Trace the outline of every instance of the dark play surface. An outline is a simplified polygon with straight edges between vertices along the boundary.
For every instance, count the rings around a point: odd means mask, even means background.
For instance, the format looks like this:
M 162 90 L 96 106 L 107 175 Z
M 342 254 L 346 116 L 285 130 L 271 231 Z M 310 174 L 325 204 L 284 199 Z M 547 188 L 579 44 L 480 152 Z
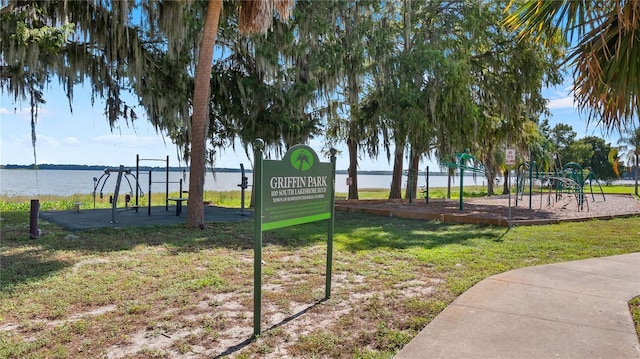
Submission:
M 78 213 L 74 210 L 56 211 L 41 211 L 39 215 L 41 219 L 57 224 L 68 230 L 82 230 L 107 227 L 133 227 L 186 223 L 186 213 L 188 209 L 185 205 L 180 216 L 176 216 L 176 206 L 169 206 L 168 212 L 163 205 L 162 207 L 151 207 L 151 215 L 148 215 L 148 208 L 140 208 L 137 213 L 133 210 L 118 211 L 116 217 L 118 223 L 111 223 L 112 217 L 112 209 L 81 209 Z M 249 220 L 253 219 L 253 211 L 244 210 L 245 215 L 240 215 L 240 208 L 230 208 L 211 206 L 204 206 L 205 218 L 205 222 L 231 222 Z

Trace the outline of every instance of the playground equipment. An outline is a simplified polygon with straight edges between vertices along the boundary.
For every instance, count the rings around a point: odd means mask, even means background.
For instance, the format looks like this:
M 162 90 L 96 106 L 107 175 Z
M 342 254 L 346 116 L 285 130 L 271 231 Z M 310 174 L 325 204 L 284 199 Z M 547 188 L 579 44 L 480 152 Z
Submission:
M 464 174 L 465 170 L 470 171 L 475 175 L 477 173 L 485 173 L 485 168 L 483 164 L 466 150 L 462 153 L 456 153 L 456 159 L 455 163 L 451 162 L 441 162 L 441 165 L 456 169 L 460 169 L 460 185 L 459 206 L 459 210 L 463 210 L 463 192 Z
M 165 210 L 169 211 L 169 202 L 172 201 L 176 202 L 176 215 L 180 216 L 182 209 L 182 203 L 188 200 L 186 198 L 182 197 L 183 193 L 189 193 L 183 190 L 183 182 L 182 178 L 177 181 L 170 181 L 169 172 L 170 167 L 169 164 L 169 156 L 163 159 L 149 158 L 140 158 L 139 153 L 136 157 L 136 178 L 140 178 L 140 162 L 145 161 L 164 162 L 165 166 L 164 171 L 165 177 L 164 181 L 154 181 L 152 175 L 154 170 L 150 169 L 147 174 L 148 174 L 148 207 L 147 209 L 148 215 L 151 215 L 151 200 L 152 184 L 165 184 Z M 169 198 L 169 184 L 179 184 L 179 197 L 175 198 Z M 138 206 L 138 193 L 136 189 L 135 200 L 136 206 Z
M 429 202 L 429 184 L 430 186 L 429 177 L 429 166 L 426 166 L 425 174 L 425 178 L 426 182 L 424 189 L 422 191 L 425 197 L 425 203 L 428 204 Z
M 184 197 L 183 196 L 184 193 L 188 193 L 188 191 L 184 191 L 183 188 L 183 180 L 179 178 L 178 184 L 179 182 L 179 197 L 175 198 L 167 198 L 168 201 L 172 201 L 176 202 L 176 216 L 180 216 L 180 215 L 182 211 L 182 203 L 188 201 L 188 198 Z M 149 207 L 149 215 L 150 213 L 150 205 Z M 148 175 L 151 177 L 151 174 Z
M 165 178 L 166 178 L 164 182 L 159 181 L 155 182 L 152 179 L 152 170 L 149 170 L 148 173 L 149 177 L 148 178 L 149 189 L 148 193 L 149 197 L 149 204 L 151 201 L 151 185 L 154 183 L 165 183 L 165 210 L 169 211 L 168 210 L 169 198 L 168 200 L 169 186 L 169 155 L 164 159 L 158 159 L 148 158 L 150 159 L 140 158 L 140 154 L 136 154 L 136 178 L 140 178 L 140 161 L 149 161 L 164 162 L 166 163 L 165 170 Z M 137 189 L 136 188 L 135 199 L 135 205 L 139 207 L 139 198 Z M 147 213 L 150 215 L 150 205 Z
M 117 173 L 117 178 L 114 193 L 110 198 L 110 202 L 112 205 L 112 216 L 111 223 L 117 223 L 117 204 L 123 176 L 129 185 L 130 192 L 125 197 L 125 206 L 124 210 L 133 209 L 138 209 L 136 200 L 136 206 L 129 208 L 128 203 L 130 202 L 133 189 L 130 181 L 128 177 L 130 176 L 134 176 L 136 180 L 136 193 L 137 195 L 139 185 L 136 177 L 131 172 L 129 169 L 125 169 L 123 165 L 120 165 L 119 168 L 106 168 L 103 174 L 99 179 L 95 177 L 93 178 L 94 184 L 93 196 L 94 210 L 96 206 L 96 192 L 98 187 L 100 187 L 99 195 L 102 200 L 104 194 L 103 191 L 108 180 L 112 173 Z
M 584 187 L 588 179 L 592 201 L 596 201 L 593 191 L 593 181 L 595 181 L 599 188 L 604 200 L 606 200 L 605 196 L 599 181 L 593 172 L 590 168 L 584 169 L 579 164 L 572 162 L 565 164 L 561 170 L 546 172 L 540 171 L 537 163 L 533 161 L 530 163 L 521 163 L 517 168 L 516 193 L 516 206 L 518 206 L 518 202 L 523 199 L 528 180 L 529 209 L 532 209 L 532 202 L 534 182 L 538 182 L 541 196 L 540 206 L 542 206 L 542 198 L 545 186 L 547 189 L 547 205 L 551 205 L 552 199 L 551 194 L 555 192 L 555 202 L 564 194 L 572 195 L 575 197 L 578 210 L 583 210 L 585 202 L 588 208 L 588 201 L 585 201 L 585 196 Z
M 599 180 L 596 176 L 591 167 L 588 167 L 584 169 L 588 171 L 587 179 L 585 181 L 585 185 L 587 180 L 588 182 L 589 180 L 589 187 L 592 199 L 592 201 L 595 201 L 595 197 L 593 191 L 593 181 L 595 181 L 598 187 L 603 198 L 603 201 L 606 201 L 605 195 Z
M 117 223 L 117 212 L 123 210 L 127 210 L 134 209 L 137 213 L 140 206 L 139 198 L 144 197 L 140 180 L 141 175 L 148 175 L 148 189 L 147 194 L 148 198 L 147 213 L 151 216 L 151 204 L 152 184 L 157 183 L 165 184 L 165 210 L 169 211 L 169 201 L 175 201 L 177 205 L 176 212 L 179 216 L 182 208 L 182 203 L 188 199 L 182 197 L 182 193 L 188 193 L 188 191 L 183 191 L 183 180 L 175 181 L 170 181 L 169 176 L 169 155 L 164 159 L 145 159 L 136 154 L 136 165 L 135 174 L 130 169 L 126 169 L 121 165 L 117 168 L 105 168 L 103 175 L 99 178 L 93 177 L 94 187 L 93 193 L 94 209 L 96 208 L 96 196 L 99 187 L 99 195 L 102 200 L 104 193 L 104 188 L 108 180 L 112 173 L 117 173 L 117 178 L 114 193 L 109 199 L 112 206 L 112 216 L 111 223 Z M 140 161 L 163 161 L 166 165 L 164 169 L 165 177 L 165 181 L 154 181 L 152 176 L 153 170 L 151 169 L 146 173 L 140 171 Z M 117 208 L 118 199 L 123 177 L 129 186 L 129 192 L 125 197 L 125 207 L 121 209 Z M 169 198 L 169 184 L 174 183 L 179 184 L 179 198 Z M 131 176 L 135 181 L 135 197 L 134 194 L 134 187 L 130 178 Z M 128 205 L 134 200 L 134 205 Z
M 169 211 L 169 202 L 172 201 L 176 203 L 176 216 L 181 215 L 183 203 L 189 199 L 182 196 L 189 191 L 183 189 L 184 180 L 181 178 L 177 181 L 171 181 L 169 175 L 169 156 L 163 159 L 141 158 L 136 154 L 136 162 L 135 175 L 131 169 L 125 169 L 123 165 L 118 168 L 106 168 L 103 174 L 98 178 L 93 176 L 94 188 L 93 192 L 94 210 L 96 207 L 96 197 L 98 192 L 101 199 L 103 198 L 105 185 L 112 174 L 117 174 L 116 184 L 114 194 L 109 198 L 112 206 L 112 214 L 111 223 L 117 223 L 117 212 L 125 210 L 134 210 L 137 212 L 141 206 L 139 199 L 146 194 L 142 190 L 141 176 L 148 175 L 147 206 L 147 213 L 151 216 L 151 206 L 152 184 L 163 184 L 165 189 L 165 210 Z M 164 174 L 164 180 L 154 181 L 153 169 L 142 172 L 139 164 L 143 161 L 160 161 L 166 164 L 163 170 Z M 240 163 L 241 175 L 241 183 L 237 186 L 241 188 L 241 205 L 240 214 L 245 215 L 249 214 L 245 210 L 245 190 L 250 186 L 245 171 L 244 165 Z M 124 196 L 125 207 L 118 209 L 117 206 L 123 177 L 129 187 L 129 193 Z M 169 198 L 169 184 L 179 184 L 179 196 L 174 198 Z M 131 177 L 135 180 L 135 185 L 132 184 Z
M 243 164 L 241 162 L 240 166 L 241 172 L 241 183 L 237 185 L 241 188 L 241 205 L 240 214 L 244 215 L 248 214 L 244 211 L 245 205 L 245 191 L 248 187 L 248 177 L 245 176 L 245 169 Z

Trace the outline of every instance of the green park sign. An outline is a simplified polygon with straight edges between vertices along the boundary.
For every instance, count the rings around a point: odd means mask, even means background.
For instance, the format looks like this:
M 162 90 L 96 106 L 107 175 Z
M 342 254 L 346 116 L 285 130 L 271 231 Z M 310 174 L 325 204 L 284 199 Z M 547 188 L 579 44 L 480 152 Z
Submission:
M 331 211 L 333 204 L 333 164 L 320 162 L 315 152 L 310 148 L 304 145 L 296 145 L 289 149 L 282 160 L 263 160 L 262 179 L 262 227 L 263 231 L 331 218 Z
M 254 336 L 260 335 L 261 329 L 262 246 L 262 235 L 263 231 L 323 220 L 328 220 L 325 300 L 330 297 L 331 287 L 332 253 L 335 204 L 335 174 L 336 150 L 331 148 L 331 162 L 321 162 L 314 150 L 305 145 L 295 145 L 289 149 L 281 160 L 263 160 L 264 141 L 257 139 L 254 144 L 255 237 L 254 250 Z

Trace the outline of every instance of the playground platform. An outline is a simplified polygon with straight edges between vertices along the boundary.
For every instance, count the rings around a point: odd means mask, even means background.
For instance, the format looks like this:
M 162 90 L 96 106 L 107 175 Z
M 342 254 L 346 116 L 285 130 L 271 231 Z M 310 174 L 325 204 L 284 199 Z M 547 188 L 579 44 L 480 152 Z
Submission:
M 640 217 L 640 202 L 630 195 L 607 195 L 606 199 L 597 196 L 585 198 L 584 209 L 580 210 L 573 196 L 565 196 L 560 200 L 547 203 L 549 196 L 536 194 L 532 197 L 531 209 L 529 209 L 529 200 L 520 201 L 518 206 L 514 198 L 509 199 L 507 195 L 465 199 L 464 210 L 459 210 L 458 200 L 431 199 L 428 204 L 422 199 L 409 203 L 405 200 L 346 200 L 336 201 L 336 211 L 359 212 L 388 217 L 397 217 L 424 220 L 434 220 L 451 223 L 490 225 L 506 227 L 510 224 L 515 226 L 528 225 L 540 225 L 600 219 L 604 220 L 608 219 L 632 217 Z
M 134 227 L 149 226 L 185 223 L 188 207 L 184 206 L 180 216 L 176 216 L 176 211 L 175 206 L 170 206 L 166 211 L 164 206 L 160 206 L 151 208 L 151 215 L 148 215 L 147 208 L 140 208 L 138 212 L 134 210 L 117 211 L 117 223 L 111 223 L 112 215 L 112 209 L 81 209 L 79 212 L 74 210 L 52 211 L 41 211 L 39 215 L 40 219 L 55 223 L 68 230 L 83 230 L 110 227 Z M 244 215 L 240 213 L 240 208 L 230 208 L 214 206 L 205 206 L 204 210 L 205 222 L 233 222 L 253 219 L 253 211 L 244 210 Z

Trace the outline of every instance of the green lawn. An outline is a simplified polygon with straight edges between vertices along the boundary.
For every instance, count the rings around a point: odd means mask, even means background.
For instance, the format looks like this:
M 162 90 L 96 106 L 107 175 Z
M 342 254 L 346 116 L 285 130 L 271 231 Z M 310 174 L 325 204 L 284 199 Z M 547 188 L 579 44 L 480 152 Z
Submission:
M 636 218 L 505 229 L 485 226 L 458 225 L 338 212 L 335 223 L 332 299 L 323 302 L 327 222 L 317 222 L 264 233 L 263 268 L 263 335 L 251 342 L 253 307 L 253 222 L 209 224 L 205 230 L 186 229 L 183 225 L 117 229 L 111 228 L 70 233 L 50 223 L 40 222 L 44 235 L 36 240 L 29 240 L 28 211 L 22 204 L 1 202 L 2 267 L 0 273 L 0 358 L 96 358 L 109 354 L 140 358 L 198 355 L 213 357 L 226 350 L 234 357 L 245 358 L 265 355 L 302 357 L 389 358 L 461 293 L 488 276 L 511 269 L 542 264 L 640 251 L 640 221 Z M 64 207 L 75 199 L 49 199 L 50 208 Z M 218 197 L 235 204 L 234 195 L 222 194 Z M 635 317 L 640 317 L 636 301 Z

